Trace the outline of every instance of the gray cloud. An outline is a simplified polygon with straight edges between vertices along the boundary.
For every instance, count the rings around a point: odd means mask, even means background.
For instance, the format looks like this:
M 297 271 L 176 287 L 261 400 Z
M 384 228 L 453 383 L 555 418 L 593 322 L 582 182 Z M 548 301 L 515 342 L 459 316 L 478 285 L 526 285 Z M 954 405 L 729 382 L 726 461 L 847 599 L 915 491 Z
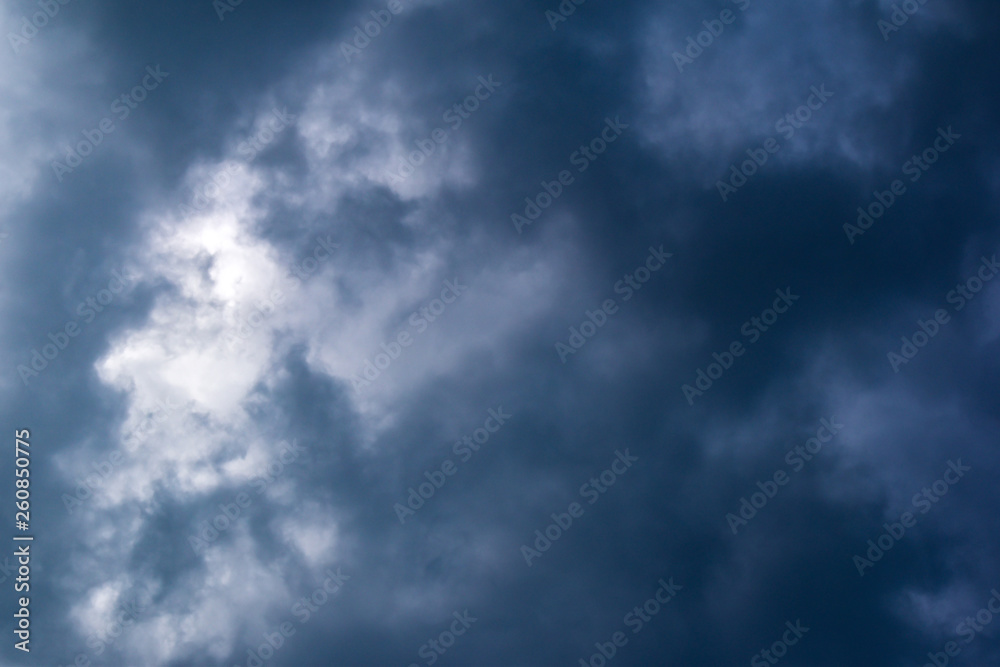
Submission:
M 222 14 L 209 2 L 136 8 L 68 2 L 27 43 L 0 53 L 0 188 L 5 418 L 10 428 L 31 428 L 33 530 L 32 657 L 5 646 L 6 663 L 179 665 L 286 664 L 466 664 L 586 664 L 620 630 L 628 638 L 607 664 L 745 665 L 799 619 L 809 629 L 781 665 L 920 665 L 955 640 L 967 665 L 996 662 L 989 623 L 968 643 L 961 622 L 984 607 L 998 584 L 989 510 L 995 501 L 997 286 L 992 281 L 959 309 L 947 296 L 997 253 L 993 49 L 998 13 L 988 2 L 926 3 L 886 41 L 879 27 L 893 3 L 586 2 L 551 29 L 558 2 L 447 2 L 299 3 L 293 8 L 249 0 Z M 842 229 L 949 125 L 963 136 L 852 245 Z M 959 458 L 972 468 L 861 577 L 852 558 L 862 552 Z M 942 307 L 951 318 L 897 373 L 887 357 Z M 116 127 L 60 182 L 51 165 L 110 115 Z M 781 146 L 724 202 L 716 185 L 771 138 Z M 519 235 L 510 220 L 564 170 L 574 179 Z M 110 106 L 158 64 L 170 75 L 124 120 Z M 781 470 L 789 477 L 734 536 L 727 518 Z M 576 501 L 582 510 L 529 568 L 521 551 Z M 112 271 L 128 271 L 135 280 L 89 322 L 77 306 L 109 286 Z M 466 460 L 458 444 L 500 406 L 513 416 Z M 627 616 L 653 596 L 662 579 L 683 586 L 637 633 Z M 844 427 L 798 471 L 787 454 L 814 437 L 823 418 Z M 617 307 L 563 363 L 557 348 L 610 298 Z M 683 391 L 736 341 L 744 347 L 690 406 Z M 835 93 L 788 137 L 777 121 L 806 103 L 814 85 Z M 447 115 L 490 76 L 501 85 L 456 127 Z M 630 127 L 594 159 L 575 160 L 616 116 Z M 619 287 L 660 247 L 672 255 L 639 289 Z M 801 298 L 771 323 L 746 329 L 786 288 Z M 402 524 L 394 507 L 424 482 L 436 488 Z M 605 489 L 600 474 L 626 449 L 639 460 Z M 49 343 L 61 349 L 26 383 L 18 371 Z M 21 1 L 0 14 L 5 35 L 39 6 Z M 674 55 L 712 26 L 699 54 L 679 72 Z M 466 287 L 453 302 L 438 301 L 447 280 Z M 476 619 L 462 635 L 449 628 L 465 611 Z M 362 49 L 352 41 L 379 18 Z M 81 332 L 59 346 L 70 320 Z M 369 363 L 378 377 L 357 387 Z M 735 20 L 706 26 L 727 9 Z

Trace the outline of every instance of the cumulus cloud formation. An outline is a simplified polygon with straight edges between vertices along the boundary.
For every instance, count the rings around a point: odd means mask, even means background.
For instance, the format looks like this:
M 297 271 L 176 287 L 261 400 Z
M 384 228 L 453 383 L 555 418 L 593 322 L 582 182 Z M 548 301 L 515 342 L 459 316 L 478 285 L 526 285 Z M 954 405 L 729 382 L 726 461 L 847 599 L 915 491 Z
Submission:
M 738 665 L 994 665 L 999 578 L 994 525 L 1000 302 L 994 55 L 999 14 L 991 2 L 719 0 L 680 3 L 410 0 L 283 5 L 225 0 L 131 6 L 19 0 L 0 10 L 0 254 L 5 423 L 30 450 L 6 509 L 14 549 L 30 543 L 30 591 L 14 591 L 16 555 L 0 559 L 8 617 L 19 623 L 0 652 L 10 665 Z M 28 488 L 31 519 L 20 528 L 14 493 Z

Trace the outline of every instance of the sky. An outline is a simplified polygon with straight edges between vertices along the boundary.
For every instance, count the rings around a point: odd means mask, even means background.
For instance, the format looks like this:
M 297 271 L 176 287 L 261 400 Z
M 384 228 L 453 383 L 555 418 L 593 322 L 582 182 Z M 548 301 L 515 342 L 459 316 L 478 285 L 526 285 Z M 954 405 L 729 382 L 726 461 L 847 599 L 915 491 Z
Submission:
M 2 666 L 621 665 L 842 667 L 1000 664 L 1000 550 L 997 478 L 1000 467 L 1000 180 L 997 73 L 1000 9 L 990 0 L 618 0 L 426 0 L 91 2 L 84 0 L 9 0 L 0 12 L 0 411 L 10 449 L 0 460 L 6 547 L 0 556 L 0 606 L 7 617 Z

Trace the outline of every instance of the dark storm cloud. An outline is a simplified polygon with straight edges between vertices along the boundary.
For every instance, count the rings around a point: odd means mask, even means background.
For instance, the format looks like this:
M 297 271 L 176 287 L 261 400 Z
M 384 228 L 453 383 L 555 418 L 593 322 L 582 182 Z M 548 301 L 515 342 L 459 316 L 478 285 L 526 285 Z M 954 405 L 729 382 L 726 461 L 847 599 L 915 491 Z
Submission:
M 16 139 L 36 175 L 24 192 L 8 195 L 5 306 L 18 317 L 5 328 L 9 424 L 30 427 L 55 457 L 35 461 L 37 518 L 38 546 L 38 665 L 97 656 L 87 637 L 106 631 L 106 616 L 143 586 L 153 601 L 102 657 L 109 664 L 243 664 L 285 622 L 296 631 L 273 652 L 272 664 L 425 664 L 430 646 L 465 610 L 476 619 L 439 658 L 442 664 L 580 664 L 622 630 L 629 641 L 608 664 L 745 665 L 799 619 L 809 629 L 781 664 L 914 665 L 955 637 L 957 624 L 983 606 L 998 582 L 989 508 L 995 504 L 997 287 L 991 282 L 960 310 L 946 296 L 997 252 L 993 52 L 997 10 L 987 3 L 926 4 L 886 42 L 876 22 L 893 11 L 880 3 L 586 2 L 551 29 L 557 2 L 463 3 L 409 1 L 349 60 L 343 49 L 387 2 L 283 5 L 247 0 L 220 18 L 211 2 L 144 6 L 66 4 L 11 66 L 45 74 L 43 127 Z M 158 63 L 171 74 L 74 172 L 59 183 L 49 163 Z M 16 372 L 122 266 L 140 278 L 25 387 Z M 101 460 L 172 390 L 181 402 L 77 513 L 68 514 L 61 498 Z M 179 210 L 259 130 L 274 107 L 296 116 L 204 209 Z M 501 86 L 401 182 L 390 176 L 490 74 Z M 905 511 L 917 512 L 918 522 L 861 577 L 852 559 Z M 899 177 L 908 190 L 852 245 L 843 227 Z M 942 307 L 952 317 L 897 374 L 886 358 Z M 914 183 L 900 170 L 949 126 L 962 137 Z M 958 459 L 973 469 L 924 515 L 912 500 Z M 782 146 L 724 202 L 717 186 L 770 138 Z M 253 500 L 201 553 L 188 541 L 243 491 Z M 789 480 L 734 535 L 727 518 L 780 470 Z M 564 169 L 574 178 L 521 234 L 510 219 L 553 183 Z M 674 55 L 727 8 L 735 17 L 681 72 Z M 775 124 L 824 84 L 834 94 L 789 138 Z M 746 350 L 690 404 L 682 391 L 738 340 Z M 522 551 L 576 501 L 583 511 L 529 566 Z M 609 299 L 617 306 L 564 364 L 556 349 Z M 816 434 L 823 418 L 844 427 L 799 470 L 785 457 Z M 662 579 L 682 587 L 637 633 L 632 610 L 654 596 Z M 364 389 L 351 383 L 402 331 L 413 337 Z M 252 479 L 276 458 L 282 440 L 306 452 L 257 492 Z M 433 305 L 447 279 L 468 289 L 421 327 L 410 317 Z M 339 247 L 299 284 L 289 279 L 327 234 Z M 476 451 L 459 445 L 500 408 L 513 415 Z M 237 362 L 227 356 L 223 333 L 259 308 Z M 583 151 L 615 117 L 627 127 L 579 172 Z M 402 523 L 396 505 L 440 475 L 446 480 Z M 638 290 L 623 286 L 661 245 L 670 256 Z M 625 449 L 638 460 L 601 493 L 601 475 Z M 799 298 L 767 328 L 751 323 L 777 304 L 776 289 Z M 991 627 L 961 657 L 989 665 Z M 317 594 L 338 568 L 347 576 L 335 594 Z M 284 298 L 270 308 L 258 305 L 275 284 Z M 34 125 L 15 113 L 5 132 Z

